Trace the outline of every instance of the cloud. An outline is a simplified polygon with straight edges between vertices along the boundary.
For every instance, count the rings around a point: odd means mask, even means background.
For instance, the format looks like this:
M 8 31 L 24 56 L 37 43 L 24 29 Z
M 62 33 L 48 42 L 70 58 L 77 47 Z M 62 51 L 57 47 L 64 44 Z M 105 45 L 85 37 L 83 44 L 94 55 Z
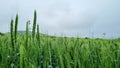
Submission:
M 50 34 L 55 34 L 59 35 L 62 33 L 63 33 L 68 36 L 76 36 L 76 33 L 80 33 L 82 37 L 83 36 L 89 36 L 94 32 L 95 35 L 99 37 L 100 37 L 103 32 L 107 33 L 108 36 L 120 36 L 116 34 L 113 33 L 119 33 L 120 31 L 120 10 L 120 0 L 99 0 L 101 1 L 95 0 L 56 0 L 34 0 L 36 1 L 30 0 L 12 0 L 8 2 L 7 1 L 9 0 L 4 0 L 0 2 L 0 7 L 1 11 L 0 16 L 0 31 L 4 32 L 8 32 L 9 30 L 9 23 L 11 18 L 15 18 L 15 14 L 18 13 L 19 15 L 19 30 L 25 30 L 25 25 L 27 20 L 31 20 L 31 25 L 30 25 L 32 28 L 33 17 L 33 13 L 35 8 L 37 11 L 37 15 L 38 15 L 37 19 L 37 23 L 40 25 L 40 29 L 42 33 L 46 33 L 47 32 Z

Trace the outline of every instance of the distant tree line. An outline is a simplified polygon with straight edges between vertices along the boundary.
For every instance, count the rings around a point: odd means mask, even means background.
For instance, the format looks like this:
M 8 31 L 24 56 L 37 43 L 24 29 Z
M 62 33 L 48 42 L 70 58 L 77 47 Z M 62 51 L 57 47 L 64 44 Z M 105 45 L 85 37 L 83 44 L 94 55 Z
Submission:
M 4 33 L 0 32 L 0 34 L 1 36 L 6 35 Z

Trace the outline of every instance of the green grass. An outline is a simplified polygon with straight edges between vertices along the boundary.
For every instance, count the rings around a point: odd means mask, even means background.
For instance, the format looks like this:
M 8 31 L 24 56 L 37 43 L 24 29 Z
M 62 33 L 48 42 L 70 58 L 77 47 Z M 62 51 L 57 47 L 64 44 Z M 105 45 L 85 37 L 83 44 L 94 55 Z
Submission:
M 35 10 L 34 15 L 34 17 L 32 33 L 29 33 L 29 20 L 26 24 L 26 31 L 24 34 L 20 34 L 17 32 L 18 20 L 18 15 L 16 15 L 15 23 L 12 18 L 11 22 L 10 33 L 5 35 L 4 36 L 0 35 L 0 68 L 119 68 L 120 66 L 120 39 L 94 39 L 76 38 L 58 37 L 45 35 L 41 35 L 39 31 L 39 25 L 35 25 L 37 24 L 36 21 L 37 15 Z

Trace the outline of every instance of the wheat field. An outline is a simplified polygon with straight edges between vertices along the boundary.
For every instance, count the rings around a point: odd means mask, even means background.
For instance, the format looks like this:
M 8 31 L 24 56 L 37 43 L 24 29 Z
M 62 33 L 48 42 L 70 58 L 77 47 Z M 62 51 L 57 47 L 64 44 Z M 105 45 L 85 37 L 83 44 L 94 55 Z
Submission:
M 35 10 L 34 12 L 34 16 L 32 32 L 29 31 L 29 21 L 26 22 L 26 31 L 23 33 L 22 34 L 18 32 L 18 20 L 19 20 L 18 15 L 17 13 L 15 20 L 13 19 L 11 20 L 10 29 L 10 33 L 3 35 L 5 36 L 0 35 L 0 68 L 119 68 L 120 66 L 120 39 L 103 39 L 77 38 L 58 37 L 54 36 L 45 35 L 41 34 L 39 30 L 39 26 L 36 21 L 37 19 L 37 14 Z

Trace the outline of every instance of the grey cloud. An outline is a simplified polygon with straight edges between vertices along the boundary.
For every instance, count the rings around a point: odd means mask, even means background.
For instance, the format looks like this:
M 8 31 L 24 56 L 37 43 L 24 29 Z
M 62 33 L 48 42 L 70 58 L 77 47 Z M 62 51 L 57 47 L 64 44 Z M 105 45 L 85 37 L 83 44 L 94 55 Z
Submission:
M 120 4 L 119 6 L 120 0 L 82 0 L 44 0 L 12 0 L 8 2 L 7 1 L 9 0 L 2 0 L 0 3 L 0 10 L 1 8 L 0 15 L 0 31 L 4 32 L 8 32 L 9 30 L 9 23 L 11 18 L 15 18 L 15 14 L 18 13 L 19 15 L 19 30 L 25 30 L 25 25 L 27 20 L 31 20 L 31 23 L 33 20 L 33 15 L 34 9 L 36 9 L 38 14 L 38 16 L 37 21 L 41 28 L 40 27 L 41 32 L 45 33 L 47 32 L 50 34 L 55 34 L 59 35 L 62 33 L 63 33 L 68 36 L 76 36 L 76 33 L 80 33 L 81 36 L 91 36 L 91 35 L 93 32 L 96 37 L 101 37 L 101 35 L 104 31 L 105 32 L 109 35 L 107 37 L 119 36 L 118 33 L 120 32 L 119 28 L 120 30 Z M 32 27 L 32 23 L 31 24 L 30 26 Z

